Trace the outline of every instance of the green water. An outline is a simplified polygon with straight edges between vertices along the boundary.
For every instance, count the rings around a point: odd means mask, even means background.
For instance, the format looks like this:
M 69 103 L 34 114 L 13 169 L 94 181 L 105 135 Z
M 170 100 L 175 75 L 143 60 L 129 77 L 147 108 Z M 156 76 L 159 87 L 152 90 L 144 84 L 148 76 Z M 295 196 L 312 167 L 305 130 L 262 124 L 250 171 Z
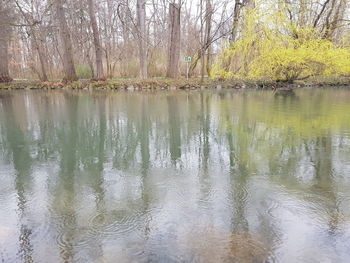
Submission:
M 293 92 L 245 91 L 131 92 L 5 91 L 0 92 L 0 260 L 6 262 L 227 262 L 349 262 L 350 256 L 350 90 L 338 88 L 300 89 Z

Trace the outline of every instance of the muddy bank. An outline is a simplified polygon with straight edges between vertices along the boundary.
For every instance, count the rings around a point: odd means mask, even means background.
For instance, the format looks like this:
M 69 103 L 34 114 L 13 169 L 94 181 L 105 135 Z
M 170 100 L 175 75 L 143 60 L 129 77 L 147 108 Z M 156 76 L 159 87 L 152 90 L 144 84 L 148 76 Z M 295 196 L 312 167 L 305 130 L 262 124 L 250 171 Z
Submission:
M 263 81 L 232 81 L 206 80 L 202 82 L 198 79 L 193 79 L 189 80 L 183 79 L 176 80 L 164 79 L 136 80 L 119 80 L 97 81 L 84 80 L 68 83 L 58 82 L 52 81 L 48 82 L 18 81 L 14 81 L 10 83 L 1 83 L 0 88 L 9 90 L 16 89 L 41 89 L 45 90 L 58 89 L 89 90 L 128 90 L 132 91 L 137 90 L 185 90 L 208 89 L 260 89 L 283 90 L 290 90 L 303 87 L 342 86 L 350 86 L 350 82 L 346 79 L 340 79 L 329 81 L 312 81 L 291 83 L 283 83 Z

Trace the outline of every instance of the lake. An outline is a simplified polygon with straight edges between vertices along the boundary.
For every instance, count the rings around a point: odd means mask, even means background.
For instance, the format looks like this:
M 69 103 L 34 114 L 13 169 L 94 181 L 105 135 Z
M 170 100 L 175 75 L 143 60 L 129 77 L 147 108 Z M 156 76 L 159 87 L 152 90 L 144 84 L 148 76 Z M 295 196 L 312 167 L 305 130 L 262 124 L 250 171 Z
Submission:
M 226 262 L 349 262 L 350 256 L 350 88 L 306 88 L 293 91 L 230 90 L 119 92 L 99 91 L 0 91 L 0 259 L 5 262 Z

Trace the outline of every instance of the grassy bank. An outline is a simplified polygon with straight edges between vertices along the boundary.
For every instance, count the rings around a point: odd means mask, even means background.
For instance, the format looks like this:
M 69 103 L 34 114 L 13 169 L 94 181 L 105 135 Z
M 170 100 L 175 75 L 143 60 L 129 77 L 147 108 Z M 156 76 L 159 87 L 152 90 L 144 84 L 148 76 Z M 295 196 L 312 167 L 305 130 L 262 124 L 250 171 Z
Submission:
M 15 89 L 41 89 L 45 90 L 56 89 L 67 89 L 90 90 L 171 90 L 216 89 L 226 88 L 237 89 L 243 89 L 247 88 L 254 89 L 291 89 L 300 87 L 321 86 L 350 86 L 350 78 L 312 78 L 302 81 L 297 81 L 293 83 L 281 83 L 268 81 L 238 80 L 216 80 L 206 79 L 201 82 L 201 80 L 196 78 L 189 79 L 189 80 L 180 78 L 180 79 L 155 78 L 146 80 L 136 79 L 113 79 L 106 81 L 101 81 L 97 82 L 88 80 L 81 80 L 69 83 L 63 83 L 57 80 L 56 81 L 42 82 L 31 80 L 16 80 L 10 83 L 0 83 L 0 89 L 6 89 L 10 90 Z

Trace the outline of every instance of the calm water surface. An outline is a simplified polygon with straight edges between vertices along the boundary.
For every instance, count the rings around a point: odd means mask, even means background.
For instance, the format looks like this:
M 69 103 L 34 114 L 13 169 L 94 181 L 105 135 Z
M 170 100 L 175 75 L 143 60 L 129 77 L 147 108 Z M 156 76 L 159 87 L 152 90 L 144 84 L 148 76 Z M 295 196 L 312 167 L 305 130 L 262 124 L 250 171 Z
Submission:
M 302 89 L 287 93 L 275 93 L 267 91 L 252 91 L 136 92 L 70 92 L 58 91 L 44 92 L 22 91 L 0 93 L 0 260 L 6 262 L 227 262 L 350 262 L 350 89 Z

